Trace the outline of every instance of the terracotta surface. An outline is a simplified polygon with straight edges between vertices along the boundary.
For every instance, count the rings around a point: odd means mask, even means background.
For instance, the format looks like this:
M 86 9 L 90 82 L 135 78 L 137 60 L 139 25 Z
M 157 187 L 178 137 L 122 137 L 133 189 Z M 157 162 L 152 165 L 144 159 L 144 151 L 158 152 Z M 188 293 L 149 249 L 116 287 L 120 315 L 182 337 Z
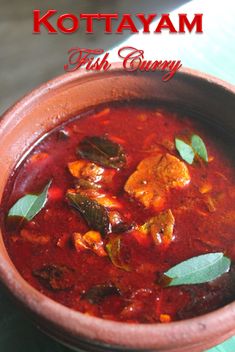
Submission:
M 82 110 L 100 103 L 116 100 L 131 99 L 154 99 L 173 104 L 179 105 L 189 111 L 196 112 L 196 116 L 205 116 L 232 132 L 235 128 L 234 112 L 235 108 L 235 88 L 225 83 L 199 73 L 186 70 L 182 71 L 166 84 L 161 81 L 162 73 L 140 74 L 126 73 L 116 65 L 111 71 L 104 73 L 89 73 L 81 71 L 59 77 L 37 89 L 19 102 L 3 116 L 0 126 L 0 168 L 1 172 L 0 187 L 0 197 L 12 169 L 31 145 L 47 131 Z M 235 302 L 212 313 L 192 319 L 168 324 L 134 325 L 109 321 L 87 316 L 69 309 L 51 300 L 37 291 L 24 281 L 17 272 L 8 256 L 1 237 L 0 239 L 0 276 L 3 283 L 20 304 L 24 306 L 37 324 L 48 334 L 73 347 L 79 347 L 85 351 L 118 351 L 123 350 L 123 345 L 125 351 L 167 351 L 171 352 L 202 351 L 218 343 L 235 334 Z

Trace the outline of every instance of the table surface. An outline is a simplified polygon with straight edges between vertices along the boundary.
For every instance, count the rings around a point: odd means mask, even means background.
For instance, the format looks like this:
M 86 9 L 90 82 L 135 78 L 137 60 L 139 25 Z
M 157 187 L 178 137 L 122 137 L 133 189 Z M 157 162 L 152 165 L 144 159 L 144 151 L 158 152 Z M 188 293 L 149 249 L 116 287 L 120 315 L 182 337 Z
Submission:
M 235 24 L 234 17 L 235 13 L 234 0 L 224 0 L 223 7 L 220 6 L 221 2 L 218 0 L 194 0 L 173 12 L 174 17 L 179 13 L 204 13 L 204 34 L 200 34 L 170 35 L 165 33 L 160 36 L 154 35 L 139 34 L 138 36 L 133 35 L 120 45 L 116 47 L 110 52 L 112 60 L 117 60 L 117 48 L 121 46 L 126 46 L 130 45 L 145 50 L 145 57 L 148 59 L 180 59 L 185 66 L 200 70 L 218 77 L 235 85 L 234 55 L 235 51 Z M 4 293 L 0 289 L 0 350 L 8 352 L 69 352 L 69 349 L 50 339 L 33 326 L 31 322 L 19 311 Z M 235 337 L 216 347 L 207 352 L 235 352 Z

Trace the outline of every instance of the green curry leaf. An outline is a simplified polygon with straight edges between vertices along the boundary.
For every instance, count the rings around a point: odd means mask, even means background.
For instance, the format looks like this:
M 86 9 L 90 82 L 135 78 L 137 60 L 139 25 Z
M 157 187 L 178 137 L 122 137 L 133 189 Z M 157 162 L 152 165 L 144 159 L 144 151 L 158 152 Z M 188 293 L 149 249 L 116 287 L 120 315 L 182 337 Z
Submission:
M 231 260 L 222 253 L 219 252 L 215 253 L 204 254 L 196 257 L 193 257 L 176 265 L 163 274 L 168 278 L 167 286 L 173 286 L 184 285 L 197 284 L 209 282 L 217 278 L 230 270 Z
M 17 201 L 8 212 L 8 217 L 18 217 L 22 219 L 22 218 L 27 220 L 30 221 L 37 215 L 44 206 L 46 204 L 48 193 L 49 188 L 52 182 L 52 180 L 50 180 L 41 193 L 37 195 L 29 194 L 24 196 Z
M 184 161 L 191 165 L 193 162 L 196 155 L 197 155 L 203 160 L 208 163 L 208 155 L 207 150 L 205 144 L 199 135 L 192 135 L 191 140 L 191 145 L 186 143 L 182 140 L 178 138 L 175 138 L 175 145 L 177 150 Z
M 125 165 L 126 159 L 124 151 L 122 147 L 118 144 L 112 141 L 105 137 L 97 136 L 88 136 L 83 139 L 78 146 L 77 150 L 77 154 L 83 158 L 97 163 L 103 166 L 117 169 Z
M 82 194 L 78 193 L 67 192 L 67 197 L 71 205 L 78 210 L 86 221 L 88 225 L 92 230 L 96 230 L 100 232 L 102 235 L 106 235 L 110 230 L 110 223 L 108 213 L 105 207 L 97 202 Z
M 191 143 L 192 147 L 198 156 L 206 162 L 208 162 L 208 155 L 207 150 L 205 144 L 201 138 L 197 135 L 193 135 L 191 139 Z
M 194 159 L 195 154 L 193 148 L 188 144 L 183 141 L 183 140 L 176 138 L 175 140 L 175 144 L 176 148 L 178 151 L 183 160 L 187 162 L 188 164 L 192 164 Z

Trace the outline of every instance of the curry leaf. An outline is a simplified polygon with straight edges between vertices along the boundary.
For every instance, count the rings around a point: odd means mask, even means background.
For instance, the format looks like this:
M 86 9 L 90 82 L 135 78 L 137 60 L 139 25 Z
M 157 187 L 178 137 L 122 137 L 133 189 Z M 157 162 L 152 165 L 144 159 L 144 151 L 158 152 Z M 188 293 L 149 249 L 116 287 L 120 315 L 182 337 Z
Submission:
M 73 287 L 75 283 L 75 273 L 73 269 L 64 265 L 48 264 L 50 265 L 46 265 L 39 269 L 33 271 L 33 275 L 36 277 L 48 288 L 55 291 L 63 290 L 67 290 Z
M 208 162 L 208 155 L 207 150 L 205 144 L 201 138 L 201 137 L 197 135 L 193 135 L 191 138 L 191 145 L 190 145 L 186 143 L 182 140 L 177 138 L 175 140 L 175 146 L 183 160 L 187 162 L 188 164 L 192 164 L 196 155 L 197 155 L 206 162 Z
M 82 295 L 82 299 L 86 299 L 92 304 L 98 304 L 102 302 L 106 297 L 114 295 L 120 295 L 120 293 L 118 289 L 114 285 L 110 284 L 104 284 L 102 285 L 97 285 L 89 289 L 86 293 Z
M 110 259 L 115 266 L 126 271 L 131 271 L 129 264 L 125 263 L 121 256 L 121 236 L 117 236 L 109 239 L 108 243 L 106 245 L 106 249 L 108 253 Z
M 184 142 L 184 141 L 177 138 L 175 140 L 175 144 L 176 148 L 178 151 L 183 160 L 187 162 L 188 164 L 192 164 L 194 159 L 195 154 L 193 148 L 188 144 Z
M 99 231 L 102 235 L 106 235 L 109 232 L 110 228 L 110 223 L 108 213 L 105 207 L 94 200 L 91 199 L 86 196 L 79 193 L 77 193 L 67 192 L 67 197 L 71 205 L 77 209 L 81 214 L 84 218 L 91 229 Z
M 193 135 L 191 139 L 191 143 L 192 147 L 194 150 L 198 155 L 198 156 L 206 162 L 208 162 L 208 155 L 207 150 L 205 144 L 201 138 L 197 135 Z
M 191 258 L 178 264 L 170 269 L 166 272 L 164 274 L 165 277 L 169 278 L 167 286 L 172 286 L 185 285 L 205 283 L 213 280 L 217 278 L 230 270 L 231 260 L 222 253 L 218 252 L 216 253 L 212 253 L 206 254 Z
M 85 137 L 80 143 L 77 149 L 77 154 L 82 157 L 89 160 L 97 163 L 103 166 L 114 168 L 119 168 L 125 165 L 126 159 L 124 151 L 122 147 L 118 144 L 104 137 L 96 136 L 89 137 Z
M 8 217 L 18 217 L 22 219 L 22 218 L 27 220 L 30 221 L 37 215 L 44 206 L 46 203 L 48 194 L 48 190 L 51 184 L 52 180 L 51 179 L 47 185 L 46 185 L 41 193 L 37 195 L 29 194 L 24 196 L 17 201 L 8 212 Z

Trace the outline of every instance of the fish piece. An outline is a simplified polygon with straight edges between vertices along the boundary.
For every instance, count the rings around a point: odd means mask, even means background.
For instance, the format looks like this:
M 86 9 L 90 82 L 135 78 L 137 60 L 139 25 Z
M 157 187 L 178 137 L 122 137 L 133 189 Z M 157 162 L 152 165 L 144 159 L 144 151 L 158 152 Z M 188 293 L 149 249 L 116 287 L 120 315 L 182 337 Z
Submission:
M 174 188 L 179 189 L 184 187 L 189 184 L 190 180 L 189 172 L 187 167 L 184 163 L 174 156 L 169 154 L 164 154 L 158 153 L 157 155 L 146 158 L 141 161 L 137 167 L 137 169 L 128 179 L 124 187 L 126 192 L 140 201 L 146 208 L 152 207 L 157 210 L 163 209 L 165 202 L 166 195 L 169 190 Z
M 176 157 L 172 155 L 167 153 L 167 154 L 163 156 L 156 167 L 156 173 L 157 177 L 165 187 L 166 189 L 169 188 L 182 188 L 189 184 L 190 180 L 190 177 L 188 169 L 185 163 L 181 161 Z
M 90 250 L 97 254 L 99 256 L 107 256 L 107 254 L 104 249 L 104 244 L 102 240 L 101 234 L 97 231 L 89 231 L 82 235 L 83 234 L 77 232 L 73 234 L 73 242 L 75 247 L 78 252 L 86 250 Z
M 49 243 L 50 239 L 50 236 L 46 235 L 47 234 L 42 234 L 36 233 L 29 231 L 26 229 L 22 229 L 20 233 L 21 238 L 33 244 L 41 245 L 45 245 Z
M 95 163 L 84 160 L 79 160 L 72 162 L 68 163 L 68 167 L 70 172 L 74 177 L 83 179 L 91 181 L 96 183 L 97 182 L 101 181 L 103 173 L 104 173 L 105 169 L 102 167 L 95 164 Z
M 171 243 L 174 238 L 174 231 L 175 219 L 171 210 L 169 209 L 165 211 L 160 213 L 156 216 L 151 218 L 143 225 L 139 228 L 140 231 L 144 233 L 150 233 L 155 244 L 157 245 L 161 244 L 168 245 Z

